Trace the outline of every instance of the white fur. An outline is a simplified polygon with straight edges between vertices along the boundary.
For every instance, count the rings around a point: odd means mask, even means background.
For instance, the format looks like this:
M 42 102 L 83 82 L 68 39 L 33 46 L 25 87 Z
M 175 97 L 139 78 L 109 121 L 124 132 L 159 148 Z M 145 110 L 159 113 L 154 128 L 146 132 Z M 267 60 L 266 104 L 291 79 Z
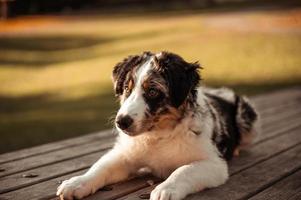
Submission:
M 233 103 L 235 102 L 235 94 L 231 89 L 223 87 L 224 88 L 217 88 L 219 89 L 213 88 L 203 88 L 205 92 L 213 95 L 221 97 L 221 98 Z
M 146 109 L 146 105 L 142 95 L 143 91 L 142 85 L 143 81 L 143 79 L 151 68 L 151 60 L 147 62 L 137 71 L 135 78 L 136 85 L 130 95 L 122 104 L 117 114 L 117 119 L 119 115 L 123 115 L 123 116 L 127 115 L 131 117 L 137 125 L 140 125 L 143 117 L 144 115 L 144 110 Z M 120 131 L 121 131 L 118 127 L 116 128 Z M 141 127 L 136 127 L 139 128 Z

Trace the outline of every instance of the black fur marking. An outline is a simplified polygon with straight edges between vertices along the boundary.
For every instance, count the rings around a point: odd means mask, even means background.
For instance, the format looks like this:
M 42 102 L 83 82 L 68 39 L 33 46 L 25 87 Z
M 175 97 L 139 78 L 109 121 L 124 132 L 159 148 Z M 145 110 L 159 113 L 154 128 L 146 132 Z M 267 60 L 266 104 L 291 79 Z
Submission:
M 147 105 L 148 105 L 149 111 L 149 112 L 153 114 L 160 108 L 165 104 L 164 99 L 165 99 L 165 95 L 161 92 L 159 90 L 159 95 L 155 98 L 149 98 L 145 92 L 143 95 L 144 99 Z
M 225 100 L 221 98 L 207 93 L 206 96 L 210 99 L 212 104 L 214 108 L 218 114 L 219 115 L 214 117 L 219 117 L 219 125 L 220 129 L 218 130 L 217 131 L 217 126 L 215 126 L 213 136 L 212 138 L 221 154 L 226 160 L 230 160 L 233 156 L 233 153 L 236 147 L 239 145 L 241 136 L 240 135 L 238 128 L 236 124 L 236 113 L 237 107 L 236 105 Z
M 200 79 L 200 76 L 197 70 L 201 67 L 196 63 L 189 63 L 185 61 L 178 55 L 166 52 L 163 52 L 157 61 L 161 72 L 161 74 L 168 84 L 170 101 L 171 105 L 177 108 L 186 100 L 188 96 L 195 98 L 196 96 L 196 91 L 195 89 L 199 83 Z
M 239 129 L 241 133 L 249 133 L 251 130 L 255 121 L 256 121 L 258 117 L 256 112 L 254 108 L 247 102 L 245 101 L 243 97 L 239 97 L 238 99 L 237 97 L 237 105 L 238 113 L 237 120 L 239 125 Z

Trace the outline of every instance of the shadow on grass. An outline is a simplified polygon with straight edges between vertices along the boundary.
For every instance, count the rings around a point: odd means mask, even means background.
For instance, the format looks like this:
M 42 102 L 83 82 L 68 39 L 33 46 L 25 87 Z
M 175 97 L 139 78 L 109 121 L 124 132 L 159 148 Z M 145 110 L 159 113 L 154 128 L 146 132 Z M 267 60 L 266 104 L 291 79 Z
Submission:
M 87 51 L 85 50 L 96 45 L 101 45 L 112 41 L 114 39 L 108 38 L 95 37 L 87 35 L 78 36 L 70 35 L 32 35 L 28 36 L 12 35 L 13 36 L 0 37 L 0 65 L 8 64 L 15 67 L 27 65 L 31 67 L 41 67 L 50 64 L 55 63 L 88 59 L 96 57 L 95 53 Z
M 86 47 L 93 45 L 102 43 L 106 43 L 110 41 L 110 39 L 101 38 L 84 36 L 64 35 L 65 36 L 59 35 L 50 35 L 28 36 L 22 36 L 16 35 L 18 36 L 14 36 L 4 37 L 0 38 L 0 44 L 1 42 L 0 50 L 4 50 L 37 51 L 45 51 L 64 50 L 81 48 Z
M 72 35 L 38 35 L 22 36 L 18 35 L 4 36 L 0 37 L 0 67 L 7 65 L 15 67 L 23 66 L 34 67 L 43 67 L 50 64 L 67 62 L 72 61 L 85 60 L 108 55 L 119 54 L 126 50 L 119 51 L 117 50 L 111 51 L 101 45 L 123 40 L 135 40 L 147 38 L 154 38 L 161 34 L 168 34 L 170 30 L 166 31 L 167 30 L 157 31 L 152 30 L 131 34 L 127 34 L 117 37 L 100 37 L 88 35 L 81 35 L 76 36 Z
M 0 131 L 1 135 L 0 148 L 0 153 L 28 147 L 49 142 L 60 140 L 101 130 L 111 128 L 113 124 L 108 121 L 118 109 L 118 104 L 112 92 L 108 90 L 107 93 L 90 96 L 78 99 L 61 100 L 52 95 L 47 94 L 32 96 L 16 98 L 2 96 L 0 99 Z M 301 85 L 301 82 L 295 80 L 295 82 L 284 82 L 255 85 L 227 85 L 239 93 L 252 95 L 295 85 Z M 217 83 L 208 83 L 212 86 L 221 86 Z

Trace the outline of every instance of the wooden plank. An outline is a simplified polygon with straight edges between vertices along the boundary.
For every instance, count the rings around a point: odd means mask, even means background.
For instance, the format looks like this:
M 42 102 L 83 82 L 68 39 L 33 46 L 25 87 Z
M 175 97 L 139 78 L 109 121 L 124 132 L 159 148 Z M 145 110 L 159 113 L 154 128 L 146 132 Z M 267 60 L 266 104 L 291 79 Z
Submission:
M 41 183 L 38 185 L 34 185 L 11 192 L 0 195 L 0 199 L 24 200 L 24 196 L 26 196 L 26 199 L 57 199 L 55 195 L 57 188 L 61 180 L 63 180 L 82 174 L 83 170 L 77 172 L 60 177 Z M 116 184 L 112 186 L 113 190 L 111 191 L 102 191 L 97 193 L 101 193 L 102 200 L 114 199 L 115 197 L 122 196 L 131 192 L 138 188 L 142 188 L 148 185 L 147 181 L 151 179 L 156 183 L 157 179 L 153 177 L 141 177 L 124 182 Z M 93 196 L 89 198 L 94 198 Z
M 192 200 L 197 199 L 222 199 L 220 198 L 233 200 L 236 199 L 246 199 L 251 197 L 259 191 L 261 191 L 290 174 L 300 169 L 301 167 L 301 144 L 270 159 L 242 172 L 235 175 L 224 185 L 220 187 L 208 190 L 202 193 L 194 195 L 186 199 Z
M 132 193 L 116 199 L 117 200 L 141 200 L 140 196 L 143 195 L 150 195 L 151 191 L 159 184 L 155 184 L 155 185 L 148 187 L 142 189 Z
M 289 198 L 288 200 L 300 200 L 301 198 L 301 192 L 298 193 Z
M 158 180 L 160 179 L 151 176 L 145 177 L 132 180 L 129 182 L 120 183 L 115 185 L 113 185 L 113 190 L 110 192 L 99 192 L 84 199 L 87 200 L 100 200 L 98 199 L 105 200 L 113 200 L 129 194 L 138 190 L 145 187 L 150 186 L 149 182 L 151 181 L 154 184 L 160 181 Z
M 252 200 L 285 200 L 289 199 L 299 193 L 301 193 L 301 170 L 300 170 L 296 172 L 287 177 L 271 186 L 265 190 L 257 194 L 251 198 L 249 199 Z
M 273 103 L 269 105 L 262 108 L 257 109 L 261 115 L 268 116 L 273 116 L 274 114 L 278 114 L 284 112 L 289 112 L 293 111 L 298 110 L 300 111 L 300 107 L 297 105 L 300 105 L 301 101 L 301 97 L 297 98 L 291 98 L 286 100 L 286 102 L 280 103 Z M 257 104 L 255 104 L 255 107 L 257 107 Z
M 53 164 L 48 164 L 45 166 L 36 168 L 19 173 L 12 174 L 12 175 L 0 178 L 1 181 L 0 186 L 0 193 L 2 193 L 34 184 L 56 177 L 60 176 L 79 170 L 88 168 L 92 164 L 102 155 L 105 151 L 98 152 L 68 160 Z M 274 127 L 274 128 L 271 132 L 278 135 L 283 134 L 290 130 L 295 128 L 301 124 L 299 123 L 291 124 L 288 126 L 281 127 L 282 125 Z M 30 179 L 21 177 L 25 174 L 37 174 L 38 176 Z M 270 135 L 269 132 L 266 132 L 265 135 Z M 262 137 L 261 140 L 266 139 L 266 137 Z M 63 169 L 59 171 L 56 170 Z
M 77 158 L 48 165 L 34 169 L 19 173 L 0 178 L 0 194 L 18 189 L 31 185 L 32 185 L 61 176 L 78 171 L 86 169 L 89 167 L 106 152 L 106 150 L 94 153 Z M 27 174 L 33 174 L 38 175 L 35 177 L 27 178 L 23 176 Z
M 7 163 L 2 164 L 0 167 L 6 171 L 0 171 L 0 177 L 4 177 L 5 176 L 35 168 L 40 167 L 51 164 L 51 163 L 55 163 L 85 155 L 95 152 L 98 152 L 109 148 L 112 147 L 113 142 L 115 138 L 111 138 L 107 140 L 96 141 L 82 145 L 81 148 L 76 147 L 78 146 L 68 148 L 61 151 L 50 152 L 45 154 L 35 156 Z
M 274 122 L 276 123 L 270 124 L 268 127 L 268 122 L 263 122 L 261 123 L 266 123 L 260 127 L 258 131 L 259 133 L 257 136 L 256 140 L 260 140 L 267 139 L 271 137 L 275 137 L 278 133 L 278 130 L 283 129 L 288 129 L 285 127 L 295 127 L 299 125 L 301 117 L 300 114 L 297 116 L 291 116 L 288 118 L 281 118 L 277 121 Z
M 259 114 L 259 119 L 262 124 L 263 128 L 265 126 L 270 126 L 275 124 L 275 122 L 278 122 L 285 118 L 292 118 L 297 117 L 301 115 L 301 108 L 297 105 L 301 105 L 297 103 L 296 108 L 292 108 L 288 110 L 284 111 L 278 110 L 274 113 L 272 113 L 268 115 L 261 115 L 260 111 Z
M 278 137 L 272 138 L 274 139 L 267 140 L 251 147 L 249 149 L 245 151 L 241 151 L 240 157 L 236 157 L 229 162 L 230 166 L 229 171 L 231 175 L 233 175 L 251 167 L 258 163 L 259 163 L 272 157 L 276 154 L 277 154 L 290 148 L 296 145 L 301 143 L 300 130 L 301 132 L 301 126 L 299 126 L 299 127 Z
M 270 139 L 270 138 L 275 137 L 276 137 L 280 134 L 282 134 L 286 132 L 284 131 L 288 131 L 297 127 L 300 125 L 301 117 L 295 117 L 293 118 L 285 119 L 281 119 L 281 121 L 276 123 L 274 124 L 276 125 L 269 126 L 267 127 L 263 126 L 262 129 L 256 139 L 255 143 Z
M 233 163 L 231 163 L 230 172 L 233 174 L 253 166 L 258 163 L 266 160 L 275 154 L 278 154 L 295 145 L 301 142 L 301 138 L 299 136 L 300 130 L 301 127 L 290 132 L 288 135 L 283 135 L 264 142 L 254 146 L 247 152 L 242 153 L 242 156 L 238 158 L 233 160 Z M 30 199 L 39 197 L 43 198 L 50 197 L 54 198 L 55 191 L 58 181 L 74 176 L 76 174 L 82 174 L 84 170 L 78 172 L 73 174 L 69 174 L 63 177 L 60 177 L 43 182 L 38 185 L 39 186 L 34 185 L 11 192 L 0 195 L 0 197 L 11 199 L 22 199 L 17 196 L 21 196 L 24 192 Z M 145 187 L 145 183 L 143 181 L 135 186 L 131 187 L 131 191 L 138 190 L 142 187 Z M 106 192 L 106 198 L 112 199 L 115 194 L 115 190 L 110 192 Z M 103 195 L 102 192 L 98 192 L 94 198 L 106 200 Z M 122 184 L 117 187 L 123 187 L 126 189 L 127 182 Z M 123 194 L 126 193 L 122 188 L 119 192 Z M 44 190 L 44 188 L 48 188 L 48 190 Z M 39 192 L 43 189 L 43 193 Z M 98 198 L 100 194 L 102 198 Z M 274 144 L 281 144 L 279 146 Z M 11 179 L 12 182 L 15 179 Z M 237 165 L 237 167 L 234 166 Z
M 90 134 L 83 136 L 70 139 L 63 140 L 58 142 L 54 142 L 29 148 L 2 154 L 0 156 L 0 164 L 6 163 L 7 162 L 14 161 L 32 156 L 38 155 L 68 148 L 84 144 L 89 143 L 96 140 L 102 140 L 113 136 L 112 130 L 108 130 L 104 131 Z
M 292 97 L 285 99 L 287 100 L 276 99 L 274 100 L 266 98 L 267 102 L 265 103 L 261 102 L 257 102 L 253 101 L 253 98 L 251 98 L 251 101 L 257 110 L 267 111 L 272 110 L 275 106 L 279 107 L 278 106 L 282 107 L 289 106 L 290 102 L 294 103 L 296 102 L 300 102 L 300 96 L 292 96 Z
M 50 143 L 38 146 L 7 153 L 0 155 L 0 164 L 21 159 L 28 157 L 37 155 L 47 153 L 54 151 L 65 149 L 71 147 L 88 143 L 92 141 L 103 139 L 108 137 L 112 137 L 113 135 L 111 130 L 106 130 L 108 131 L 104 131 L 96 133 L 70 139 L 64 140 L 63 141 Z M 301 96 L 301 92 L 300 88 L 293 88 L 291 89 L 287 89 L 274 92 L 263 95 L 256 96 L 251 98 L 260 109 L 260 111 L 264 111 L 264 109 L 270 108 L 280 104 L 284 102 L 293 101 Z M 285 96 L 285 98 L 282 97 Z
M 259 111 L 259 112 L 261 115 L 262 116 L 266 116 L 276 114 L 282 111 L 286 112 L 285 111 L 290 109 L 294 109 L 298 108 L 301 102 L 301 98 L 296 99 L 292 98 L 293 99 L 289 99 L 289 101 L 284 102 L 280 104 L 281 103 L 274 104 L 276 105 L 271 105 L 267 107 L 261 108 Z M 256 105 L 255 103 L 255 107 L 257 107 Z
M 258 94 L 253 96 L 257 101 L 263 101 L 265 100 L 264 96 L 271 98 L 280 98 L 284 95 L 288 97 L 290 96 L 288 95 L 295 94 L 293 93 L 298 94 L 300 92 L 301 88 L 301 86 L 294 86 L 292 87 L 279 89 L 272 91 L 267 92 Z
M 252 99 L 256 104 L 260 104 L 260 106 L 267 107 L 265 106 L 269 107 L 271 103 L 271 102 L 276 101 L 280 103 L 287 101 L 287 99 L 295 98 L 299 98 L 301 94 L 301 88 L 300 86 L 298 87 L 299 86 L 291 88 L 279 90 L 272 92 L 270 92 L 263 94 L 256 95 L 252 97 Z
M 301 112 L 301 108 L 300 107 L 296 107 L 298 108 L 288 110 L 284 112 L 285 111 L 277 113 L 276 113 L 273 115 L 265 116 L 262 120 L 263 126 L 268 126 L 272 125 L 276 122 L 282 120 L 280 119 L 286 118 L 298 116 L 300 116 Z
M 262 120 L 271 121 L 276 120 L 281 117 L 288 116 L 298 115 L 301 111 L 301 109 L 299 105 L 301 104 L 301 100 L 300 102 L 297 102 L 297 101 L 293 103 L 288 105 L 288 106 L 283 107 L 275 105 L 274 107 L 267 112 L 264 111 L 266 110 L 258 110 L 259 116 Z
M 56 190 L 62 180 L 64 180 L 70 178 L 74 176 L 80 175 L 84 172 L 83 171 L 79 171 L 68 175 L 56 178 L 49 181 L 44 182 L 37 185 L 34 185 L 11 192 L 3 194 L 0 194 L 0 199 L 11 200 L 24 200 L 26 196 L 26 199 L 50 199 L 54 197 L 56 192 Z

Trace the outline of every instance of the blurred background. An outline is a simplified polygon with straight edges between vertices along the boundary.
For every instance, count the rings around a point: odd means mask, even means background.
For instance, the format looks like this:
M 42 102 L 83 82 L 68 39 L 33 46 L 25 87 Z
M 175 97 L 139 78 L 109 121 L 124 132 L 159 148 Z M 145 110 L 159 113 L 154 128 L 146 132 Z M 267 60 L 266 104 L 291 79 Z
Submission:
M 110 120 L 118 107 L 118 103 L 114 97 L 111 80 L 111 72 L 114 64 L 130 54 L 136 54 L 148 50 L 155 52 L 165 50 L 179 54 L 189 61 L 198 61 L 203 65 L 202 76 L 204 85 L 215 86 L 229 86 L 241 94 L 254 95 L 269 91 L 301 84 L 301 1 L 295 0 L 167 0 L 33 0 L 0 0 L 1 7 L 0 34 L 0 153 L 94 132 L 112 127 Z

